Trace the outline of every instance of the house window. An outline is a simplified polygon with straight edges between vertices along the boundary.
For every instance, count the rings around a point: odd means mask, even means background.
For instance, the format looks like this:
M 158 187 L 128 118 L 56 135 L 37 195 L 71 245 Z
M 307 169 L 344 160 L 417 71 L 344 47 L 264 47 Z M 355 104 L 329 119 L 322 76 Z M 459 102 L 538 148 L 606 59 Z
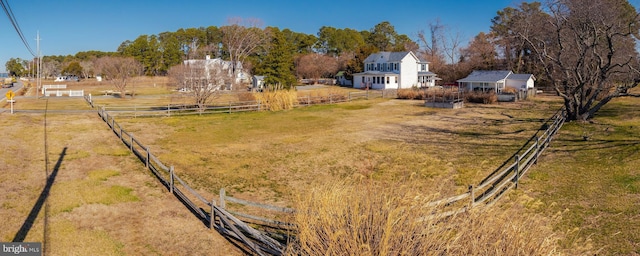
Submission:
M 422 64 L 421 66 L 421 70 L 424 71 L 426 70 L 426 64 Z
M 363 75 L 362 79 L 362 83 L 365 83 L 365 77 Z
M 398 70 L 398 63 L 394 63 L 394 70 Z
M 380 63 L 377 63 L 377 65 L 376 70 L 380 70 Z
M 389 84 L 390 82 L 389 77 L 386 77 L 386 83 Z

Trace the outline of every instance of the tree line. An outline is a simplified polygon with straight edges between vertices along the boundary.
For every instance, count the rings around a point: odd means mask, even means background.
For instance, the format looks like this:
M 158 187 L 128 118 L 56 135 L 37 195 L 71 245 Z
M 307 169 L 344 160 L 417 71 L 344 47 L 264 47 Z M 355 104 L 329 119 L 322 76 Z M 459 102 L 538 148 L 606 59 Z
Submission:
M 497 11 L 489 31 L 477 34 L 465 46 L 463 34 L 436 19 L 428 24 L 425 30 L 418 31 L 416 41 L 403 34 L 399 34 L 390 22 L 384 21 L 367 30 L 359 31 L 348 28 L 321 27 L 316 35 L 301 33 L 275 27 L 264 27 L 259 19 L 230 18 L 226 25 L 181 29 L 156 35 L 142 35 L 132 41 L 128 40 L 122 43 L 115 52 L 88 51 L 66 56 L 47 56 L 43 58 L 42 73 L 47 77 L 59 74 L 75 75 L 86 78 L 99 73 L 99 58 L 133 58 L 139 65 L 139 73 L 152 76 L 169 74 L 170 69 L 188 59 L 203 59 L 207 56 L 231 61 L 234 75 L 238 62 L 252 74 L 264 75 L 266 84 L 280 88 L 288 88 L 296 84 L 297 79 L 331 77 L 341 70 L 348 76 L 363 71 L 363 59 L 377 51 L 413 51 L 420 57 L 431 63 L 431 70 L 441 77 L 443 83 L 451 83 L 468 75 L 473 70 L 510 70 L 516 73 L 530 73 L 536 75 L 538 86 L 547 86 L 564 99 L 571 119 L 589 119 L 601 107 L 613 98 L 627 96 L 638 96 L 628 91 L 640 82 L 637 41 L 640 36 L 637 10 L 626 0 L 597 0 L 586 2 L 578 0 L 558 0 L 547 2 L 526 2 Z M 22 76 L 33 74 L 33 60 L 10 59 L 6 64 L 7 70 L 15 75 Z

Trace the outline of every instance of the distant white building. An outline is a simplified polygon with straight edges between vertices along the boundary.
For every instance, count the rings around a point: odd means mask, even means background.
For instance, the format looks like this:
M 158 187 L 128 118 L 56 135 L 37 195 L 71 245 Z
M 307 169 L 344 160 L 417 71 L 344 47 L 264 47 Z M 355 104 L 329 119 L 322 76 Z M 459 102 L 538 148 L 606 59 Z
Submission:
M 250 83 L 250 75 L 244 69 L 241 62 L 238 61 L 235 67 L 233 67 L 232 62 L 223 60 L 219 58 L 211 59 L 208 54 L 204 60 L 200 59 L 196 59 L 186 60 L 184 62 L 185 65 L 200 65 L 206 69 L 204 70 L 208 70 L 211 68 L 218 67 L 218 66 L 225 70 L 231 74 L 233 73 L 233 68 L 237 69 L 236 70 L 235 83 Z M 229 84 L 227 89 L 232 89 Z
M 364 60 L 364 72 L 353 74 L 353 88 L 360 88 L 383 89 L 400 89 L 418 87 L 431 87 L 435 86 L 435 81 L 439 79 L 435 73 L 429 71 L 429 65 L 428 61 L 420 60 L 412 51 L 406 52 L 380 52 L 372 54 Z
M 261 91 L 263 90 L 265 86 L 264 81 L 265 76 L 262 76 L 254 75 L 252 81 L 252 88 L 250 88 L 254 91 Z
M 457 81 L 461 87 L 470 90 L 493 91 L 500 94 L 504 88 L 509 87 L 519 90 L 526 91 L 530 89 L 534 89 L 536 78 L 531 74 L 514 74 L 513 72 L 506 70 L 474 70 L 470 75 Z

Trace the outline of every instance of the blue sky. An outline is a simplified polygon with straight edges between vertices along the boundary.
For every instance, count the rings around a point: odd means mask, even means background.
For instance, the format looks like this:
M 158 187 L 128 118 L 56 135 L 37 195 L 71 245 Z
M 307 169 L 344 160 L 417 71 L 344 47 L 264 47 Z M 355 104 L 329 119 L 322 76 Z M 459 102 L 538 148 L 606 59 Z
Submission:
M 275 0 L 271 1 L 255 0 L 227 1 L 211 0 L 112 0 L 108 1 L 88 0 L 78 1 L 26 0 L 7 0 L 28 43 L 36 51 L 36 33 L 40 33 L 40 47 L 42 55 L 66 55 L 88 50 L 115 51 L 124 40 L 133 40 L 143 34 L 151 35 L 182 28 L 216 26 L 224 26 L 230 17 L 256 18 L 263 20 L 265 26 L 275 26 L 281 29 L 288 28 L 293 31 L 315 35 L 322 26 L 368 30 L 383 21 L 389 21 L 399 33 L 405 34 L 415 40 L 419 30 L 428 30 L 428 24 L 438 18 L 445 25 L 454 31 L 459 31 L 466 41 L 482 31 L 487 32 L 490 28 L 490 20 L 495 16 L 497 11 L 509 6 L 516 6 L 523 0 L 386 0 L 355 1 L 343 0 Z M 0 30 L 2 34 L 0 42 L 0 72 L 4 72 L 6 62 L 11 58 L 31 59 L 31 55 L 21 41 L 5 15 L 0 15 Z M 630 0 L 635 6 L 640 0 Z

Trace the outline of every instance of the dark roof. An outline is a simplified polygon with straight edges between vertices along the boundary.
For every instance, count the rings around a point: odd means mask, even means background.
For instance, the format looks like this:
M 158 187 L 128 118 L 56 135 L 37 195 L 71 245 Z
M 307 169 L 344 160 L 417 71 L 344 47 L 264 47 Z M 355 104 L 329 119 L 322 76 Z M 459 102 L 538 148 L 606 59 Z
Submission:
M 379 53 L 374 53 L 368 56 L 364 61 L 365 62 L 375 62 L 376 60 L 383 59 L 385 63 L 386 62 L 398 62 L 402 60 L 405 56 L 411 53 L 412 52 L 377 52 Z
M 470 75 L 462 79 L 456 81 L 459 82 L 487 82 L 494 83 L 507 78 L 511 73 L 512 75 L 511 71 L 503 70 L 488 71 L 486 70 L 474 70 Z
M 534 78 L 533 74 L 510 74 L 508 77 L 508 79 L 514 80 L 525 81 L 530 80 L 528 79 L 533 78 L 535 81 L 535 76 Z

